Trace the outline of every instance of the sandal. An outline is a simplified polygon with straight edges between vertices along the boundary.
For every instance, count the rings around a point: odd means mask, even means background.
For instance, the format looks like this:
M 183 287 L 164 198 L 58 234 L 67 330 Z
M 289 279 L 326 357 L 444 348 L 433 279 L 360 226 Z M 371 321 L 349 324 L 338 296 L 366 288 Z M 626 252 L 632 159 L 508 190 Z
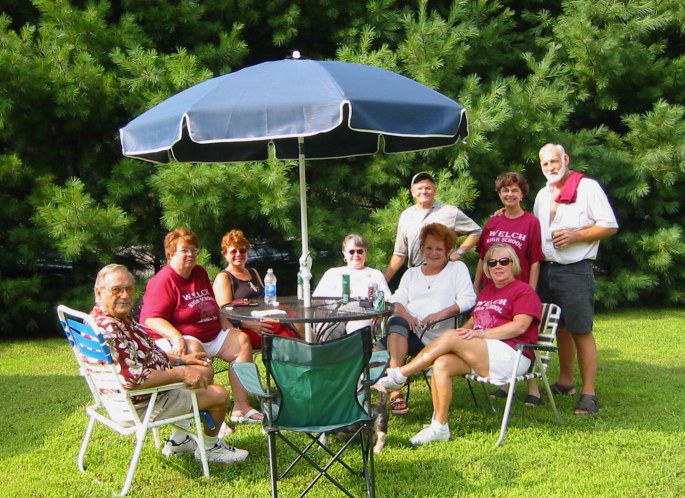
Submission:
M 261 413 L 254 409 L 250 409 L 245 415 L 231 415 L 230 418 L 231 422 L 239 424 L 244 423 L 259 424 L 263 422 L 263 417 Z
M 490 398 L 494 400 L 499 399 L 504 399 L 508 397 L 508 392 L 501 388 L 496 391 L 490 394 Z
M 409 409 L 408 405 L 406 401 L 401 394 L 397 394 L 392 397 L 390 402 L 391 408 L 392 413 L 396 415 L 403 415 L 408 413 Z
M 567 385 L 563 385 L 558 382 L 556 382 L 549 387 L 554 395 L 559 395 L 576 396 L 575 384 Z
M 536 407 L 540 405 L 542 401 L 540 396 L 530 395 L 530 394 L 525 398 L 524 405 L 524 406 L 532 408 Z
M 590 415 L 594 414 L 598 412 L 598 401 L 596 395 L 582 394 L 580 400 L 576 406 L 574 411 L 574 415 Z

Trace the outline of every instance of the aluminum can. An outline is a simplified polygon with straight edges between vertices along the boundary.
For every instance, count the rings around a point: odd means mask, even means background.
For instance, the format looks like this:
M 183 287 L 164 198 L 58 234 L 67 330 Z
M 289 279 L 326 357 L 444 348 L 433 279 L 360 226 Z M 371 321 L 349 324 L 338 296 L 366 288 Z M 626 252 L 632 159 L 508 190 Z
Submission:
M 384 291 L 380 290 L 377 290 L 374 295 L 373 300 L 373 304 L 375 312 L 376 311 L 385 311 L 385 306 Z
M 343 274 L 342 277 L 342 303 L 349 303 L 350 299 L 350 275 L 348 274 Z
M 378 287 L 377 283 L 373 282 L 372 282 L 368 284 L 368 299 L 373 300 L 374 296 L 378 289 Z

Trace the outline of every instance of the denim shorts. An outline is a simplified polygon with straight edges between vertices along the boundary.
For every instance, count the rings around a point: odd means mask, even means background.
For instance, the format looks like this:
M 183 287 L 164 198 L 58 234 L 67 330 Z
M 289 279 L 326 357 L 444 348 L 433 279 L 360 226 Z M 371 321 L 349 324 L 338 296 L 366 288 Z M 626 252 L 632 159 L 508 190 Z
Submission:
M 584 334 L 592 332 L 593 328 L 594 302 L 595 280 L 590 260 L 584 260 L 579 262 L 566 265 L 543 261 L 541 265 L 538 287 L 538 294 L 543 302 L 554 303 L 560 306 L 562 310 L 560 326 L 565 328 L 572 334 Z
M 408 342 L 408 356 L 416 356 L 425 346 L 415 333 L 409 330 L 409 324 L 404 318 L 397 316 L 392 316 L 388 321 L 388 335 L 393 333 L 403 336 Z M 386 335 L 378 341 L 387 349 L 387 342 L 388 336 Z

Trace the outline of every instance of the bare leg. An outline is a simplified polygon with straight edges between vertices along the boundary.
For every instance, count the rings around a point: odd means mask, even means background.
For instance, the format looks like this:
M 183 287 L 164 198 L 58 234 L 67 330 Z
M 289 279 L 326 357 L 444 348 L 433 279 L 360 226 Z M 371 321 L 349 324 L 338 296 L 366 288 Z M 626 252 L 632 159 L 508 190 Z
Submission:
M 405 362 L 408 355 L 408 340 L 400 334 L 396 333 L 390 333 L 388 336 L 387 346 L 390 356 L 389 367 L 401 367 Z M 389 397 L 392 400 L 397 395 L 402 395 L 400 390 L 390 392 Z
M 468 372 L 473 368 L 480 375 L 487 375 L 489 371 L 489 363 L 486 341 L 480 338 L 464 339 L 457 334 L 455 330 L 448 330 L 437 339 L 427 346 L 410 362 L 400 368 L 400 372 L 407 377 L 427 368 L 432 365 L 440 357 L 447 354 L 453 354 L 457 356 L 466 364 L 470 365 Z
M 228 408 L 229 400 L 228 394 L 224 387 L 214 384 L 204 389 L 197 390 L 198 406 L 200 410 L 207 410 L 214 421 L 215 428 L 211 430 L 205 425 L 204 430 L 205 434 L 209 436 L 215 436 L 217 435 L 224 420 Z
M 577 353 L 580 372 L 583 384 L 582 390 L 582 394 L 595 394 L 595 385 L 597 370 L 598 357 L 596 344 L 594 336 L 591 332 L 586 334 L 573 334 L 572 337 L 575 342 Z
M 560 365 L 559 384 L 566 386 L 574 385 L 573 373 L 576 354 L 576 342 L 572 336 L 564 326 L 558 330 L 557 338 L 559 358 Z M 594 337 L 592 340 L 594 345 Z
M 252 361 L 252 347 L 248 335 L 244 333 L 233 330 L 228 335 L 218 355 L 217 356 L 230 363 L 235 362 L 239 363 Z M 229 368 L 229 381 L 233 393 L 234 401 L 233 413 L 236 415 L 244 415 L 252 408 L 249 402 L 247 393 L 240 383 L 236 375 Z

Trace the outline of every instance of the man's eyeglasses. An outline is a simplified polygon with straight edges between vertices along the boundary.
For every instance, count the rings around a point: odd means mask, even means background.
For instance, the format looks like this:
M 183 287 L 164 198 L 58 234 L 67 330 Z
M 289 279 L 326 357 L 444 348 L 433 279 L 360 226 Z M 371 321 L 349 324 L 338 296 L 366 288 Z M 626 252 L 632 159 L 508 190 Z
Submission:
M 498 259 L 491 259 L 487 261 L 487 265 L 491 268 L 495 267 L 498 263 L 502 266 L 506 266 L 510 264 L 512 261 L 510 258 L 506 257 Z
M 194 247 L 182 247 L 177 249 L 177 253 L 178 252 L 182 254 L 190 254 L 195 255 L 198 253 L 198 249 Z
M 363 249 L 351 249 L 347 251 L 349 255 L 354 255 L 355 253 L 359 255 L 361 255 L 366 251 Z
M 135 294 L 135 286 L 127 286 L 125 287 L 113 287 L 109 289 L 108 290 L 111 295 L 115 297 L 118 297 L 123 294 L 125 290 L 129 296 L 131 296 Z
M 243 255 L 247 253 L 247 249 L 245 248 L 238 248 L 240 249 L 233 248 L 228 251 L 230 255 L 234 255 L 238 253 L 242 254 Z

